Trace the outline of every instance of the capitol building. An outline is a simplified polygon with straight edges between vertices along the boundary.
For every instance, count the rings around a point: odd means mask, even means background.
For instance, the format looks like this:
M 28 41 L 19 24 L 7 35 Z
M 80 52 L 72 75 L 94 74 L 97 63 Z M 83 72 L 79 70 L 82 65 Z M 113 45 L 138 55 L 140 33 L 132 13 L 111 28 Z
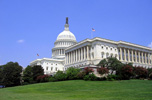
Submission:
M 133 63 L 133 66 L 141 66 L 145 68 L 147 68 L 152 67 L 152 49 L 148 47 L 143 46 L 127 42 L 121 41 L 114 41 L 106 39 L 100 38 L 101 37 L 96 37 L 92 39 L 86 39 L 79 42 L 76 41 L 76 37 L 74 35 L 69 29 L 68 18 L 66 18 L 66 22 L 64 30 L 58 35 L 56 40 L 52 49 L 52 58 L 47 58 L 37 59 L 31 62 L 30 65 L 32 66 L 36 65 L 40 65 L 42 66 L 44 70 L 44 74 L 53 74 L 57 72 L 58 70 L 63 71 L 67 70 L 67 68 L 72 67 L 79 68 L 83 68 L 87 66 L 89 66 L 96 67 L 96 66 L 101 60 L 106 58 L 109 57 L 115 57 L 123 63 Z

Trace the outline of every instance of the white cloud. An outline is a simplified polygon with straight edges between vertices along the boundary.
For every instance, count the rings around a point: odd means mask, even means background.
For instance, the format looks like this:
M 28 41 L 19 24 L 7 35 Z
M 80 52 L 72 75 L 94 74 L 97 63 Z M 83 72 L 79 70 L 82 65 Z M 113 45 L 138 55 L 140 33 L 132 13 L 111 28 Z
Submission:
M 22 39 L 20 40 L 18 40 L 17 43 L 23 43 L 25 41 Z
M 152 48 L 152 41 L 148 46 L 148 47 Z

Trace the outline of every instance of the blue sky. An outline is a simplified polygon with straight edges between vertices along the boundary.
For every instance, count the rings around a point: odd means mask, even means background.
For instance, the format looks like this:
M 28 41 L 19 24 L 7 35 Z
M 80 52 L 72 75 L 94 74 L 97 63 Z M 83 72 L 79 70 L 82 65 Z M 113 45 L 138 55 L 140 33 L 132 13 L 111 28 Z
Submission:
M 54 46 L 54 43 L 59 33 L 63 31 L 66 17 L 70 17 L 69 18 L 70 31 L 75 35 L 78 42 L 82 40 L 87 38 L 91 38 L 91 30 L 93 27 L 96 31 L 93 33 L 93 37 L 99 37 L 117 41 L 121 40 L 141 45 L 146 46 L 152 46 L 152 0 L 0 0 L 0 65 L 5 64 L 10 61 L 17 62 L 22 66 L 25 67 L 32 61 L 38 58 L 51 57 L 51 50 Z M 37 52 L 40 55 L 37 58 Z

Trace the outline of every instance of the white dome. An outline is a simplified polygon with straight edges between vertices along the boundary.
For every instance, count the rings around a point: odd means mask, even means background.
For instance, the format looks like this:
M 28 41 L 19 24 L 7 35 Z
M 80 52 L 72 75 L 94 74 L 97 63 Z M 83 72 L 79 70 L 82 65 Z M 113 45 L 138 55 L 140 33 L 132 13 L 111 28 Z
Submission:
M 65 30 L 59 34 L 57 38 L 57 40 L 72 40 L 76 41 L 76 39 L 73 33 L 68 30 Z

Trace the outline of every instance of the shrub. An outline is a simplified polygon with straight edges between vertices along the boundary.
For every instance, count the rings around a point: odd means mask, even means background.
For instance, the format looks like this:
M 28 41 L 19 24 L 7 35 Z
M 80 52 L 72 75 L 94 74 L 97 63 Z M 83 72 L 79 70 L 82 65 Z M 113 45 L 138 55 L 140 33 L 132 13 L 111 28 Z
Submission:
M 69 68 L 68 68 L 66 72 L 67 78 L 68 79 L 70 80 L 77 79 L 77 75 L 80 71 L 80 69 L 71 67 Z
M 32 67 L 32 73 L 34 82 L 35 81 L 37 81 L 37 77 L 41 75 L 44 75 L 44 70 L 41 65 L 36 65 Z
M 117 75 L 108 75 L 107 78 L 107 80 L 112 81 L 116 80 L 117 79 Z
M 148 76 L 151 80 L 152 78 L 152 68 L 148 68 L 147 70 L 148 72 Z
M 53 82 L 57 81 L 54 77 L 50 76 L 52 77 L 49 77 L 48 81 L 49 79 L 49 82 Z
M 37 77 L 36 81 L 39 82 L 48 82 L 49 80 L 49 76 L 47 75 L 41 75 Z
M 102 68 L 99 68 L 98 67 L 97 72 L 102 75 L 105 74 L 109 73 L 109 70 L 107 68 L 101 67 Z
M 142 67 L 134 67 L 134 71 L 135 77 L 139 79 L 140 78 L 146 78 L 148 73 L 147 69 L 146 69 Z
M 90 75 L 88 74 L 94 72 L 94 70 L 92 68 L 86 67 L 84 69 L 85 74 L 88 75 Z
M 119 77 L 121 76 L 122 79 L 127 79 L 127 80 L 131 78 L 132 75 L 133 77 L 133 67 L 129 65 L 124 65 L 121 69 L 121 75 Z
M 90 80 L 88 81 L 93 81 L 97 80 L 97 77 L 92 73 L 93 74 L 86 75 L 84 76 L 84 80 L 86 81 Z
M 84 71 L 82 71 L 77 74 L 77 79 L 83 79 L 86 74 Z
M 54 76 L 54 77 L 56 80 L 57 81 L 62 81 L 67 79 L 67 77 L 65 73 L 62 72 L 64 71 L 58 71 Z
M 48 82 L 53 82 L 58 81 L 52 76 L 50 76 L 48 80 L 50 81 Z

